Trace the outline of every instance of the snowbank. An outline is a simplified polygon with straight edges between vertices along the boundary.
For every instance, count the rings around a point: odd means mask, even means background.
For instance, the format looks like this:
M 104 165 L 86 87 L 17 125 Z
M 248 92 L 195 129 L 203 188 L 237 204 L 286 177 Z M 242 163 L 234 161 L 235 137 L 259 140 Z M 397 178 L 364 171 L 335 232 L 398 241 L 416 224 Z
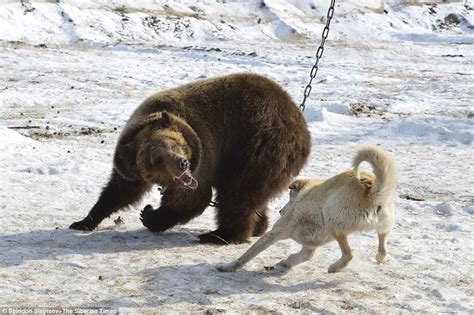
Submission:
M 119 44 L 123 43 L 156 47 L 161 45 L 182 44 L 193 42 L 240 40 L 245 41 L 296 40 L 304 38 L 319 39 L 326 17 L 328 1 L 296 0 L 234 1 L 230 2 L 208 1 L 203 2 L 189 1 L 176 2 L 168 1 L 155 1 L 151 4 L 147 1 L 86 1 L 65 0 L 58 2 L 30 2 L 10 1 L 0 5 L 0 40 L 25 42 L 33 44 L 60 45 L 80 44 L 93 47 Z M 459 3 L 453 3 L 436 6 L 406 6 L 394 1 L 385 4 L 375 1 L 337 2 L 336 13 L 331 32 L 331 39 L 375 40 L 397 38 L 405 40 L 422 41 L 442 41 L 472 43 L 474 16 L 471 10 Z M 437 33 L 431 34 L 434 29 Z

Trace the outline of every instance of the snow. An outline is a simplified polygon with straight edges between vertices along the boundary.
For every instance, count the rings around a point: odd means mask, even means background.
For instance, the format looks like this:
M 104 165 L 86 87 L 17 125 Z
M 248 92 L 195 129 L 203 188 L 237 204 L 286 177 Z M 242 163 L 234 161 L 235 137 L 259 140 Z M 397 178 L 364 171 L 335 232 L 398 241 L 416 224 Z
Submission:
M 388 1 L 383 14 L 378 1 L 338 2 L 326 49 L 304 114 L 312 136 L 312 154 L 300 176 L 324 179 L 348 168 L 357 145 L 374 142 L 393 154 L 400 172 L 396 202 L 397 222 L 387 246 L 392 259 L 385 265 L 375 264 L 376 238 L 374 232 L 350 236 L 354 257 L 347 269 L 337 274 L 327 274 L 327 267 L 341 255 L 335 242 L 328 245 L 314 258 L 286 273 L 267 271 L 262 267 L 272 265 L 300 247 L 289 239 L 271 247 L 236 273 L 218 273 L 214 265 L 231 260 L 245 251 L 249 244 L 220 247 L 198 244 L 196 235 L 215 228 L 212 208 L 188 224 L 158 235 L 146 231 L 139 221 L 139 211 L 147 204 L 159 205 L 160 194 L 154 189 L 141 203 L 104 221 L 96 232 L 86 233 L 68 230 L 69 224 L 85 216 L 96 200 L 109 175 L 115 141 L 130 114 L 145 97 L 157 91 L 203 78 L 248 70 L 270 77 L 282 85 L 297 102 L 301 101 L 323 25 L 329 1 L 293 0 L 240 1 L 143 1 L 68 0 L 31 2 L 5 1 L 0 4 L 0 193 L 0 306 L 84 309 L 94 307 L 129 313 L 145 312 L 354 313 L 474 313 L 472 261 L 474 216 L 473 141 L 474 90 L 473 11 L 470 1 L 433 5 L 406 6 L 397 1 Z M 275 221 L 288 196 L 283 194 L 271 202 L 271 222 Z M 459 24 L 447 23 L 450 13 L 459 17 Z M 113 222 L 120 214 L 125 224 L 117 225 Z

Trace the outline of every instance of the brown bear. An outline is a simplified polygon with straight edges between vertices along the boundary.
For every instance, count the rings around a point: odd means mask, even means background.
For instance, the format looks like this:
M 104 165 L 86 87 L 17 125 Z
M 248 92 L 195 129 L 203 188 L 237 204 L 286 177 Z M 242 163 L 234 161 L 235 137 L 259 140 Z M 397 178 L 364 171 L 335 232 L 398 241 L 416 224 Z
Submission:
M 258 236 L 264 233 L 268 225 L 267 202 L 287 187 L 292 177 L 297 175 L 305 163 L 310 151 L 310 136 L 302 113 L 284 90 L 274 82 L 257 74 L 239 73 L 199 81 L 152 95 L 137 108 L 130 118 L 120 136 L 116 147 L 111 177 L 93 208 L 83 220 L 72 224 L 70 228 L 80 230 L 93 230 L 105 218 L 115 212 L 140 200 L 141 196 L 155 184 L 162 186 L 161 206 L 155 210 L 149 205 L 140 213 L 143 224 L 151 231 L 162 232 L 178 224 L 183 224 L 202 213 L 211 202 L 213 187 L 216 191 L 218 230 L 198 236 L 201 242 L 221 244 L 245 242 L 251 236 Z

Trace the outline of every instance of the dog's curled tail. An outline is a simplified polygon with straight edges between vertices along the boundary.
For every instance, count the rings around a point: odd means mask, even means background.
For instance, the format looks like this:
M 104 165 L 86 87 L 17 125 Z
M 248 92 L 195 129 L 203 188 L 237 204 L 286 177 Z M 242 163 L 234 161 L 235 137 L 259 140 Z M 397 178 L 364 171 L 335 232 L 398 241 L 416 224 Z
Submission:
M 359 167 L 362 162 L 367 162 L 372 166 L 375 177 L 375 184 L 372 190 L 373 200 L 376 205 L 382 205 L 392 198 L 395 190 L 397 177 L 395 164 L 393 160 L 387 152 L 373 145 L 367 145 L 359 148 L 353 161 L 354 172 L 357 178 L 360 178 Z

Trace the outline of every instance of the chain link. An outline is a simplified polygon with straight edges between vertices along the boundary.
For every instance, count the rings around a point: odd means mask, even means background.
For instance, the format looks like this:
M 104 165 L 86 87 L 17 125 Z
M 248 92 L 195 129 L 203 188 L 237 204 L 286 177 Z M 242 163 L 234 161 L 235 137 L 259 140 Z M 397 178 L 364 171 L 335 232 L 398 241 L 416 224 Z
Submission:
M 331 0 L 331 2 L 327 13 L 327 17 L 326 24 L 322 33 L 322 37 L 320 45 L 316 53 L 316 59 L 310 73 L 310 79 L 304 90 L 304 97 L 299 107 L 300 107 L 301 111 L 305 111 L 305 103 L 311 92 L 312 88 L 312 80 L 316 77 L 319 67 L 319 62 L 323 54 L 324 50 L 324 45 L 328 36 L 330 23 L 334 13 L 335 0 Z

